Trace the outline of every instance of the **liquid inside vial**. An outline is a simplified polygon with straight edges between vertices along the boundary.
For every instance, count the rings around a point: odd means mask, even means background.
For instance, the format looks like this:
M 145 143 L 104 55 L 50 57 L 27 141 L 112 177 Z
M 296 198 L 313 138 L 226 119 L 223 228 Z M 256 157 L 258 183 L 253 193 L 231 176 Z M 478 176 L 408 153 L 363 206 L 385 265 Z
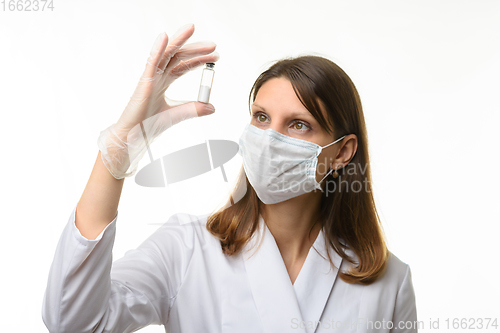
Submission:
M 199 102 L 208 103 L 209 101 L 214 74 L 214 63 L 206 63 L 206 67 L 203 70 L 202 75 L 199 92 L 198 99 Z
M 206 103 L 208 103 L 210 94 L 211 87 L 202 85 L 200 88 L 198 97 L 198 101 Z

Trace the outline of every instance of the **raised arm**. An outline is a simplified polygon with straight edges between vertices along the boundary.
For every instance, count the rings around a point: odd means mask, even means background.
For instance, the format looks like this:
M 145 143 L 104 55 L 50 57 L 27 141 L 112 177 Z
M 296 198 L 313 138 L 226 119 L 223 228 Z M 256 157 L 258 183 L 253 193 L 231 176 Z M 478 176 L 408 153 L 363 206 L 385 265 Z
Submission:
M 82 236 L 90 240 L 94 240 L 115 217 L 117 214 L 117 210 L 125 178 L 119 179 L 114 178 L 103 164 L 100 150 L 99 152 L 90 177 L 76 208 L 75 220 L 75 224 Z
M 112 265 L 112 250 L 115 236 L 119 202 L 125 177 L 132 176 L 136 171 L 138 163 L 153 140 L 168 128 L 183 120 L 214 113 L 213 105 L 207 103 L 191 102 L 175 105 L 164 96 L 169 85 L 186 72 L 207 62 L 218 61 L 214 43 L 196 43 L 184 45 L 194 31 L 194 25 L 189 25 L 180 31 L 169 45 L 166 33 L 159 35 L 148 60 L 145 70 L 133 95 L 118 121 L 100 133 L 98 141 L 99 152 L 88 182 L 80 199 L 73 211 L 60 238 L 50 270 L 42 308 L 42 319 L 51 332 L 131 332 L 150 324 L 161 324 L 170 304 L 162 298 L 174 295 L 181 280 L 175 277 L 181 276 L 190 259 L 189 248 L 178 240 L 190 238 L 175 236 L 176 232 L 183 235 L 189 228 L 175 228 L 162 236 L 162 241 L 171 236 L 169 251 L 159 254 L 154 237 L 150 237 L 140 248 L 131 251 Z

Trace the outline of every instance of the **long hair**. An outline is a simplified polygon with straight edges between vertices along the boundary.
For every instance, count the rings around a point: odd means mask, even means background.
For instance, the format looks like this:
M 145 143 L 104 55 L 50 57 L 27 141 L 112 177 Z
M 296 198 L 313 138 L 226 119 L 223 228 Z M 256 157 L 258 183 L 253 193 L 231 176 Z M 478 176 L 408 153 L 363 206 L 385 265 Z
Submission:
M 264 83 L 273 78 L 285 78 L 290 81 L 298 98 L 306 108 L 326 131 L 339 137 L 349 134 L 356 134 L 358 142 L 357 151 L 349 163 L 338 171 L 339 177 L 335 178 L 330 175 L 326 178 L 325 187 L 321 200 L 320 219 L 325 237 L 326 245 L 331 248 L 344 259 L 354 264 L 348 272 L 338 272 L 341 279 L 349 283 L 371 284 L 383 273 L 387 265 L 388 251 L 382 226 L 375 205 L 371 183 L 371 173 L 369 161 L 367 132 L 360 98 L 354 84 L 345 72 L 333 62 L 323 57 L 309 55 L 279 60 L 260 75 L 252 86 L 249 97 L 249 108 Z M 257 229 L 259 218 L 259 199 L 248 180 L 242 166 L 231 196 L 225 206 L 209 216 L 207 220 L 207 230 L 220 240 L 223 253 L 231 256 L 239 253 Z M 233 198 L 242 188 L 246 189 L 245 194 L 233 205 Z M 358 259 L 352 258 L 346 253 L 346 249 L 352 250 Z M 322 106 L 326 112 L 327 118 L 321 110 Z

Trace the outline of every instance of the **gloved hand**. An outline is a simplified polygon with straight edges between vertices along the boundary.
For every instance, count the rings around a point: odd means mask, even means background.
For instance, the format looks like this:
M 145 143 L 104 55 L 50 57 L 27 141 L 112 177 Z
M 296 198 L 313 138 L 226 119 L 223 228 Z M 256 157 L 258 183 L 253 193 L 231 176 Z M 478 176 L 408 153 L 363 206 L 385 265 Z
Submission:
M 181 102 L 168 99 L 165 95 L 166 89 L 178 78 L 189 71 L 208 62 L 216 62 L 219 58 L 218 52 L 214 52 L 216 44 L 212 42 L 198 42 L 184 45 L 194 32 L 194 25 L 190 24 L 179 29 L 170 42 L 168 36 L 162 32 L 157 38 L 149 56 L 145 69 L 133 94 L 118 121 L 101 132 L 98 141 L 98 146 L 101 152 L 102 161 L 112 175 L 117 179 L 131 176 L 135 174 L 139 162 L 148 148 L 157 137 L 168 128 L 184 120 L 213 113 L 215 109 L 212 104 L 197 102 Z

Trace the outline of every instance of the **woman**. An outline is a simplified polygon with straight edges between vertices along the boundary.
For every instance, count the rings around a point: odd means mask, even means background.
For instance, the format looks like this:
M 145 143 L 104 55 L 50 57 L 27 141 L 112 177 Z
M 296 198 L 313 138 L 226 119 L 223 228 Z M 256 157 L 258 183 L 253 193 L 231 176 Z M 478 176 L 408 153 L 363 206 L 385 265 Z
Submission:
M 112 249 L 116 230 L 117 208 L 124 178 L 134 174 L 138 163 L 151 141 L 173 124 L 191 117 L 208 115 L 215 109 L 209 104 L 195 102 L 175 106 L 163 96 L 167 87 L 186 71 L 204 63 L 218 61 L 214 43 L 184 44 L 193 33 L 195 26 L 189 25 L 169 44 L 165 33 L 159 36 L 134 95 L 118 122 L 101 133 L 97 160 L 83 195 L 71 215 L 59 242 L 51 269 L 43 304 L 43 320 L 51 332 L 131 332 L 148 325 L 164 325 L 168 332 L 327 332 L 333 329 L 343 332 L 416 332 L 416 308 L 410 268 L 387 249 L 371 193 L 367 138 L 360 100 L 355 87 L 347 75 L 331 61 L 320 57 L 309 56 L 280 60 L 259 76 L 250 93 L 252 118 L 239 139 L 243 166 L 235 189 L 226 206 L 208 216 L 176 214 L 136 249 L 127 252 L 124 257 L 112 263 Z

